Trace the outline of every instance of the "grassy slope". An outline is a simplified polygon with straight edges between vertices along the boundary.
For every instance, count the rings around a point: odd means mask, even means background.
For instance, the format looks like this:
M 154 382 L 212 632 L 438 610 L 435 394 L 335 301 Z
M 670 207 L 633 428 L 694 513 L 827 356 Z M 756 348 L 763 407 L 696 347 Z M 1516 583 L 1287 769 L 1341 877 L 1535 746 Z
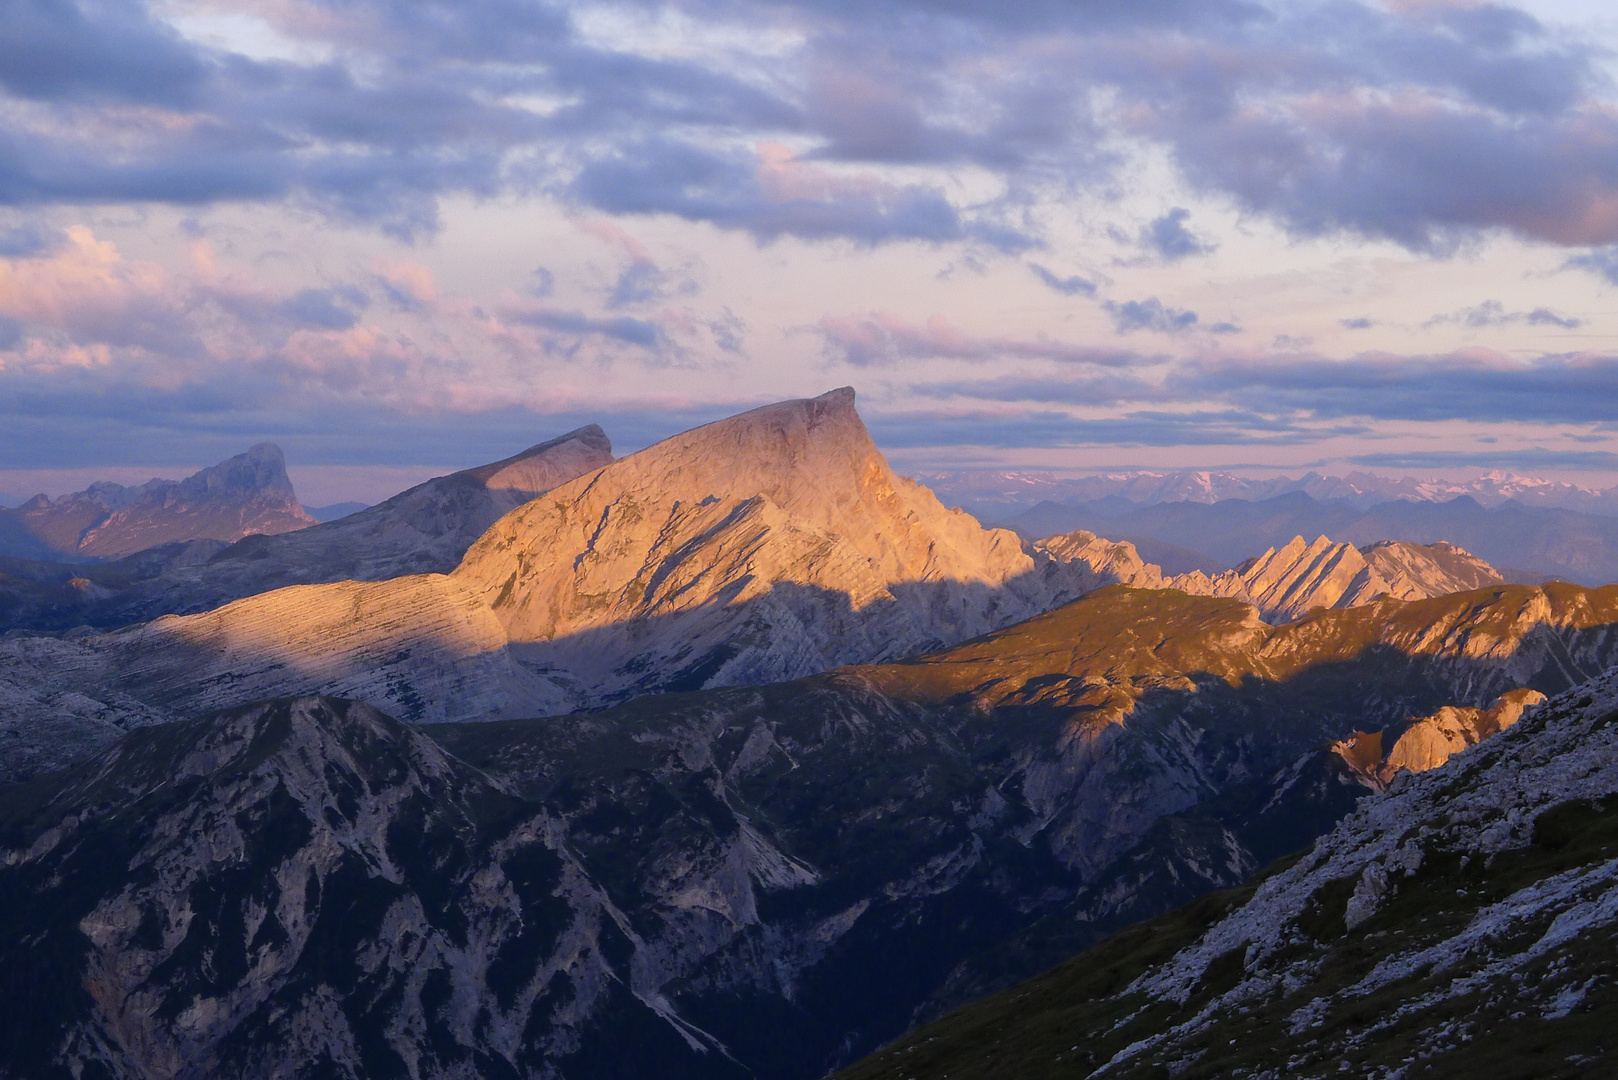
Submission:
M 1618 934 L 1612 925 L 1598 928 L 1530 963 L 1521 981 L 1504 974 L 1476 992 L 1382 1026 L 1395 1008 L 1474 969 L 1422 972 L 1332 1010 L 1318 1027 L 1293 1035 L 1290 1014 L 1311 1000 L 1351 985 L 1372 970 L 1396 936 L 1402 949 L 1448 937 L 1466 925 L 1480 909 L 1555 874 L 1618 857 L 1618 799 L 1600 804 L 1570 802 L 1538 818 L 1534 846 L 1463 866 L 1456 857 L 1431 859 L 1373 918 L 1349 933 L 1340 915 L 1354 882 L 1320 890 L 1298 922 L 1300 949 L 1325 948 L 1324 975 L 1255 1008 L 1220 1017 L 1190 1047 L 1203 1053 L 1193 1062 L 1180 1062 L 1172 1075 L 1192 1080 L 1239 1076 L 1368 1076 L 1406 1066 L 1408 1076 L 1471 1076 L 1508 1080 L 1613 1075 L 1610 1053 L 1618 1050 Z M 1206 927 L 1250 896 L 1255 886 L 1210 895 L 1171 914 L 1138 924 L 1025 984 L 949 1014 L 842 1072 L 836 1080 L 1003 1080 L 1062 1080 L 1089 1075 L 1136 1040 L 1184 1021 L 1239 977 L 1243 958 L 1235 953 L 1214 963 L 1194 996 L 1179 1008 L 1134 994 L 1116 996 L 1137 977 L 1195 940 Z M 1519 1000 L 1520 990 L 1549 977 L 1591 987 L 1580 1007 L 1557 1018 Z M 1106 1070 L 1106 1077 L 1166 1077 L 1172 1073 L 1149 1053 Z M 1457 1021 L 1448 1045 L 1433 1045 L 1428 1034 L 1435 1016 L 1451 1016 Z M 1324 1055 L 1319 1047 L 1358 1038 L 1360 1046 Z

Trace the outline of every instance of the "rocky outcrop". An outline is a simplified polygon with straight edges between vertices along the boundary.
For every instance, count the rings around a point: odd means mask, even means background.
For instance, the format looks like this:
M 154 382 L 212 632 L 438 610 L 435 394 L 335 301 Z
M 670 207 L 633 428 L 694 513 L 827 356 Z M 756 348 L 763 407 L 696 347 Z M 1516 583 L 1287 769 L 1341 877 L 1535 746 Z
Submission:
M 1383 755 L 1382 733 L 1357 733 L 1331 747 L 1368 788 L 1382 792 L 1401 772 L 1423 772 L 1442 766 L 1450 757 L 1518 722 L 1527 708 L 1545 702 L 1545 694 L 1533 689 L 1520 688 L 1505 692 L 1487 707 L 1445 706 L 1432 715 L 1413 719 Z
M 181 481 L 154 480 L 134 488 L 103 482 L 53 501 L 40 494 L 16 510 L 0 510 L 0 540 L 6 543 L 0 554 L 24 557 L 116 558 L 167 544 L 197 540 L 234 541 L 246 536 L 286 533 L 316 524 L 299 503 L 285 471 L 285 457 L 276 445 L 264 443 Z
M 1386 596 L 1402 600 L 1423 599 L 1505 583 L 1491 566 L 1449 543 L 1422 545 L 1388 540 L 1361 550 L 1348 543 L 1334 543 L 1322 535 L 1310 544 L 1298 536 L 1279 549 L 1272 548 L 1234 569 L 1212 577 L 1200 571 L 1169 577 L 1153 564 L 1143 562 L 1132 544 L 1104 540 L 1082 530 L 1037 541 L 1034 548 L 1073 570 L 1074 580 L 1086 588 L 1114 582 L 1146 588 L 1173 588 L 1190 594 L 1231 597 L 1251 603 L 1271 622 L 1288 622 L 1315 608 L 1349 608 Z
M 112 627 L 166 615 L 207 611 L 236 600 L 288 586 L 353 580 L 376 581 L 422 573 L 445 573 L 454 569 L 473 542 L 504 514 L 543 493 L 612 462 L 610 442 L 598 425 L 588 425 L 534 446 L 507 459 L 428 481 L 376 505 L 330 522 L 276 535 L 256 535 L 227 546 L 214 540 L 172 545 L 102 566 L 63 566 L 45 563 L 0 565 L 0 618 L 21 629 L 61 629 L 81 625 Z M 93 593 L 71 583 L 81 578 Z
M 1159 566 L 1145 562 L 1133 542 L 1108 540 L 1084 529 L 1038 540 L 1032 545 L 1035 552 L 1048 556 L 1052 563 L 1068 571 L 1071 586 L 1078 595 L 1111 584 L 1124 584 L 1142 588 L 1164 588 L 1166 580 Z

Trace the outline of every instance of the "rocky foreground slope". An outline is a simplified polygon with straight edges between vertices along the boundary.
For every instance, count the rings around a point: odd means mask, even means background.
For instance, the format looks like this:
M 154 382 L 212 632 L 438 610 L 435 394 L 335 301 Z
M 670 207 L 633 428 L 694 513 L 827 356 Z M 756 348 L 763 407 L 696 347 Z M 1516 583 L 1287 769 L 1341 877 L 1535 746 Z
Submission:
M 78 768 L 0 791 L 0 1005 L 26 1022 L 0 1026 L 0 1060 L 28 1077 L 71 1076 L 76 1062 L 105 1061 L 110 1076 L 219 1075 L 619 1076 L 812 1078 L 850 1060 L 950 1004 L 1093 943 L 1107 932 L 1207 890 L 1243 882 L 1259 865 L 1327 830 L 1364 789 L 1324 747 L 1359 730 L 1398 732 L 1447 705 L 1478 707 L 1523 684 L 1553 692 L 1618 659 L 1618 590 L 1502 588 L 1491 592 L 1326 612 L 1277 628 L 1231 600 L 1115 587 L 939 655 L 777 684 L 658 696 L 571 717 L 406 728 L 359 705 L 309 698 L 136 729 Z M 133 701 L 147 673 L 120 684 Z
M 1521 722 L 1440 769 L 1403 778 L 1385 794 L 1368 798 L 1307 854 L 1275 869 L 1258 885 L 1221 895 L 1117 936 L 1038 979 L 926 1027 L 841 1075 L 844 1079 L 1131 1076 L 1250 1077 L 1406 1076 L 1571 1077 L 1611 1075 L 1618 1011 L 1618 675 L 1608 674 L 1532 710 Z
M 1362 549 L 1321 536 L 1309 544 L 1300 535 L 1278 549 L 1272 548 L 1229 571 L 1213 576 L 1197 571 L 1171 576 L 1141 558 L 1134 544 L 1103 539 L 1083 529 L 1036 541 L 1034 548 L 1070 565 L 1087 588 L 1118 582 L 1145 588 L 1173 588 L 1190 594 L 1231 597 L 1253 604 L 1269 622 L 1288 622 L 1314 609 L 1353 607 L 1383 597 L 1405 600 L 1423 599 L 1506 583 L 1493 567 L 1447 541 L 1427 545 L 1385 540 Z
M 298 501 L 285 470 L 285 457 L 276 445 L 265 443 L 180 481 L 155 479 L 135 488 L 104 481 L 52 501 L 42 494 L 14 509 L 0 509 L 0 555 L 29 559 L 71 558 L 76 560 L 115 558 L 167 544 L 197 540 L 234 541 L 246 536 L 288 533 L 315 524 Z
M 207 611 L 236 600 L 293 585 L 355 580 L 376 581 L 422 573 L 446 573 L 458 565 L 468 548 L 502 515 L 543 493 L 612 462 L 610 441 L 597 425 L 589 425 L 536 445 L 507 459 L 426 481 L 377 505 L 329 522 L 275 535 L 253 535 L 229 545 L 216 540 L 174 544 L 100 566 L 0 560 L 0 628 L 58 631 L 85 625 L 109 628 L 163 616 Z

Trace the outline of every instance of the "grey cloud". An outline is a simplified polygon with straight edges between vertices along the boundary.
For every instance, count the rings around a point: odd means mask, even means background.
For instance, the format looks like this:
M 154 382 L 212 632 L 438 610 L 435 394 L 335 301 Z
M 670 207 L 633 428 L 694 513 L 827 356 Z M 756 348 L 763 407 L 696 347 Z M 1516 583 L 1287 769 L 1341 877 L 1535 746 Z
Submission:
M 1508 311 L 1500 301 L 1488 300 L 1470 308 L 1430 318 L 1423 325 L 1429 327 L 1446 324 L 1458 324 L 1477 329 L 1514 324 L 1523 324 L 1541 326 L 1555 326 L 1567 329 L 1573 329 L 1583 325 L 1582 320 L 1555 312 L 1543 307 L 1527 311 Z
M 0 316 L 0 351 L 8 351 L 13 349 L 22 342 L 24 330 L 23 324 L 17 320 L 8 317 Z
M 1367 317 L 1355 317 L 1338 320 L 1344 328 L 1354 330 L 1370 328 L 1375 325 L 1373 320 Z
M 330 330 L 347 330 L 358 322 L 357 310 L 366 306 L 367 300 L 363 292 L 350 287 L 338 289 L 326 288 L 310 288 L 301 290 L 282 302 L 280 309 L 283 315 L 296 324 Z
M 1618 453 L 1599 451 L 1567 451 L 1533 447 L 1524 449 L 1476 452 L 1448 451 L 1381 453 L 1351 456 L 1343 461 L 1375 468 L 1406 469 L 1486 468 L 1589 470 L 1618 470 Z
M 204 62 L 170 29 L 141 17 L 140 7 L 128 3 L 60 0 L 7 0 L 0 23 L 0 86 L 19 97 L 43 100 L 79 99 L 104 97 L 170 106 L 192 103 L 206 76 Z
M 1570 258 L 1564 263 L 1564 267 L 1582 269 L 1597 274 L 1611 284 L 1618 285 L 1618 245 L 1613 245 Z
M 1173 387 L 1184 398 L 1197 401 L 1208 395 L 1237 398 L 1253 408 L 1268 412 L 1304 412 L 1319 418 L 1364 417 L 1385 420 L 1437 421 L 1452 420 L 1545 423 L 1601 423 L 1618 414 L 1618 358 L 1548 356 L 1527 365 L 1486 364 L 1465 356 L 1411 357 L 1371 356 L 1338 361 L 1312 359 L 1287 362 L 1230 362 L 1200 366 L 1178 376 Z
M 1176 333 L 1192 328 L 1199 320 L 1195 312 L 1167 307 L 1153 297 L 1143 301 L 1104 302 L 1103 307 L 1111 316 L 1118 334 L 1126 334 L 1141 330 L 1148 330 L 1161 333 Z
M 1420 422 L 1464 421 L 1542 424 L 1609 425 L 1618 413 L 1618 357 L 1548 356 L 1527 364 L 1486 363 L 1469 356 L 1410 357 L 1371 355 L 1342 360 L 1272 357 L 1264 360 L 1185 363 L 1148 378 L 1138 368 L 1117 373 L 1079 371 L 1046 377 L 1010 376 L 991 380 L 943 381 L 910 387 L 918 396 L 1025 404 L 1054 403 L 1115 407 L 1129 404 L 1176 405 L 1206 409 L 1220 404 L 1285 425 L 1398 420 Z
M 1140 240 L 1141 246 L 1152 252 L 1165 261 L 1177 261 L 1188 257 L 1207 254 L 1215 250 L 1216 245 L 1204 242 L 1189 231 L 1185 225 L 1190 215 L 1189 210 L 1176 207 L 1141 229 Z
M 1008 403 L 1057 404 L 1080 406 L 1102 406 L 1172 399 L 1174 395 L 1161 386 L 1129 373 L 1106 372 L 1094 374 L 1074 374 L 1067 378 L 1047 377 L 1007 376 L 990 379 L 947 381 L 913 384 L 908 388 L 911 393 L 923 398 L 946 399 L 957 398 Z
M 938 315 L 921 324 L 911 324 L 887 313 L 877 312 L 861 315 L 823 317 L 816 329 L 823 338 L 828 355 L 855 366 L 878 366 L 903 360 L 941 358 L 981 361 L 1009 358 L 1044 360 L 1105 367 L 1123 367 L 1147 361 L 1141 354 L 1128 350 L 1076 345 L 1044 338 L 1024 339 L 973 336 L 960 330 Z
M 632 306 L 670 297 L 693 295 L 699 291 L 698 283 L 685 273 L 667 271 L 645 258 L 635 258 L 622 271 L 607 296 L 607 307 L 614 308 Z
M 846 238 L 870 244 L 899 240 L 934 242 L 978 240 L 1005 250 L 1023 250 L 1034 242 L 1016 231 L 993 222 L 964 220 L 940 191 L 918 185 L 878 189 L 866 184 L 852 184 L 817 195 L 771 194 L 760 181 L 760 161 L 751 155 L 718 153 L 667 140 L 652 140 L 626 149 L 614 157 L 586 164 L 570 187 L 570 193 L 581 202 L 612 213 L 663 213 L 748 231 L 763 242 L 787 235 L 808 239 Z
M 13 259 L 26 258 L 47 254 L 56 247 L 56 238 L 49 235 L 37 225 L 27 224 L 20 226 L 0 229 L 0 257 Z
M 665 344 L 664 335 L 656 323 L 625 316 L 599 318 L 575 311 L 559 311 L 543 310 L 507 316 L 513 321 L 564 334 L 580 337 L 599 336 L 648 349 L 655 349 Z
M 1091 445 L 1132 446 L 1302 445 L 1318 440 L 1323 433 L 1245 411 L 1231 410 L 1183 413 L 1139 412 L 1103 419 L 1083 419 L 1056 412 L 983 413 L 956 414 L 933 412 L 871 416 L 866 420 L 874 436 L 882 446 L 901 447 L 979 445 L 1001 447 L 1057 447 Z
M 1065 277 L 1060 277 L 1045 267 L 1037 264 L 1029 263 L 1029 268 L 1041 281 L 1054 290 L 1065 295 L 1079 295 L 1090 297 L 1095 295 L 1097 287 L 1095 283 L 1077 275 Z
M 1489 229 L 1580 247 L 1618 242 L 1618 220 L 1604 210 L 1618 194 L 1618 133 L 1594 47 L 1554 35 L 1525 14 L 1502 6 L 1400 5 L 1396 10 L 1350 0 L 1266 6 L 1236 2 L 908 0 L 883 6 L 833 0 L 787 4 L 686 0 L 681 8 L 695 20 L 786 19 L 803 28 L 805 47 L 789 61 L 724 53 L 658 59 L 585 43 L 567 6 L 534 0 L 477 0 L 465 3 L 348 0 L 332 9 L 331 42 L 348 61 L 306 66 L 227 55 L 181 39 L 137 4 L 100 0 L 13 0 L 0 24 L 0 87 L 51 112 L 53 125 L 0 120 L 0 205 L 290 200 L 409 239 L 432 231 L 441 195 L 548 192 L 612 213 L 672 214 L 756 237 L 979 244 L 1014 253 L 1040 244 L 1019 213 L 1042 190 L 1067 190 L 1110 175 L 1105 119 L 1089 107 L 1096 90 L 1116 94 L 1127 131 L 1166 146 L 1189 182 L 1306 236 L 1347 230 L 1438 253 Z M 755 155 L 735 148 L 770 140 L 805 145 L 804 160 L 982 166 L 1004 183 L 996 205 L 973 207 L 947 196 L 943 182 L 825 184 L 813 191 L 766 190 Z M 1204 249 L 1179 207 L 1151 224 L 1141 239 L 1162 258 L 1183 258 Z M 107 102 L 184 110 L 185 124 L 152 123 L 137 110 L 93 116 Z M 543 116 L 511 103 L 528 95 L 562 103 Z M 89 118 L 116 126 L 118 138 L 88 137 Z M 818 72 L 805 90 L 777 70 Z M 1610 275 L 1593 252 L 1576 265 Z

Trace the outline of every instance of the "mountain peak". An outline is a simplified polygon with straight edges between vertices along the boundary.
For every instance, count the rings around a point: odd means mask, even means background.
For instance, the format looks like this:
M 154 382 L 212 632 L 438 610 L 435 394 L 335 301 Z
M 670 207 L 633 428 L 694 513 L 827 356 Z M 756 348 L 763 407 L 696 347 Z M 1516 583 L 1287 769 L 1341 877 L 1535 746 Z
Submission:
M 455 576 L 494 609 L 517 648 L 535 662 L 581 673 L 609 695 L 658 687 L 768 681 L 954 643 L 1048 606 L 1007 587 L 1035 566 L 1012 533 L 981 528 L 969 515 L 945 509 L 928 490 L 891 472 L 856 412 L 854 390 L 843 387 L 818 397 L 771 404 L 673 436 L 570 483 L 508 514 L 470 549 Z

